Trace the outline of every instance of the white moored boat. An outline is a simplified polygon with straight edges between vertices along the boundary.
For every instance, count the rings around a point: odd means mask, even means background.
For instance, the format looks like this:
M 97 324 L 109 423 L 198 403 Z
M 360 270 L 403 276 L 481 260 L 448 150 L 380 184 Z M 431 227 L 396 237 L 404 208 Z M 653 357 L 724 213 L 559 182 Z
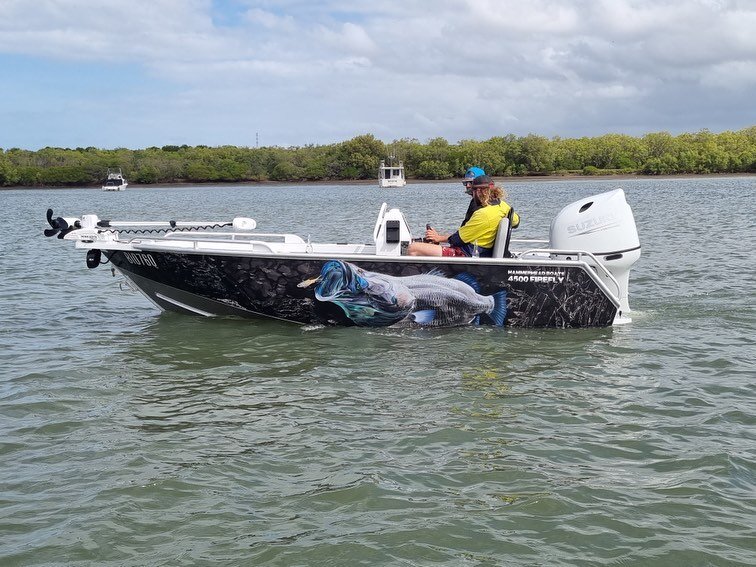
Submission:
M 600 327 L 629 322 L 628 283 L 630 269 L 640 256 L 640 244 L 634 219 L 622 188 L 578 200 L 564 208 L 552 221 L 548 240 L 513 240 L 507 217 L 502 220 L 491 257 L 421 257 L 405 255 L 407 247 L 413 238 L 403 212 L 382 204 L 368 244 L 310 242 L 297 235 L 259 232 L 253 219 L 241 217 L 222 222 L 134 221 L 103 220 L 91 213 L 78 218 L 54 217 L 51 209 L 47 213 L 48 227 L 44 235 L 74 241 L 76 248 L 87 250 L 86 264 L 91 269 L 106 261 L 160 309 L 207 316 L 267 317 L 303 324 L 436 327 L 481 324 L 520 327 Z
M 402 187 L 406 185 L 406 182 L 403 163 L 399 160 L 398 165 L 394 164 L 394 158 L 392 157 L 387 165 L 383 159 L 380 163 L 379 172 L 379 187 Z
M 102 186 L 102 190 L 107 191 L 124 191 L 128 184 L 122 173 L 121 168 L 109 168 L 107 174 L 106 179 Z

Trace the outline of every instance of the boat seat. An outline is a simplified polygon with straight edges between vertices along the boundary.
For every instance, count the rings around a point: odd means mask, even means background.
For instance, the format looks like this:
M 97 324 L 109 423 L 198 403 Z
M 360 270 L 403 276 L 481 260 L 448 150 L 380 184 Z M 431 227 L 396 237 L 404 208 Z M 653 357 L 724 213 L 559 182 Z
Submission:
M 511 207 L 506 217 L 502 218 L 499 224 L 496 237 L 493 248 L 492 255 L 493 258 L 506 258 L 513 257 L 509 250 L 509 245 L 511 236 L 512 224 L 511 226 L 514 211 Z

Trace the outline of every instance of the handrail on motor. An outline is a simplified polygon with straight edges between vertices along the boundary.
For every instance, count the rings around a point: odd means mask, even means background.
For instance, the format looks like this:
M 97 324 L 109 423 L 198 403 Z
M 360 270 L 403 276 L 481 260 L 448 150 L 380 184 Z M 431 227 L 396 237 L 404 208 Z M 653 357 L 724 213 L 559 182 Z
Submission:
M 552 255 L 562 256 L 573 255 L 577 255 L 577 261 L 583 261 L 581 256 L 586 256 L 593 260 L 598 268 L 599 266 L 605 277 L 611 281 L 615 286 L 617 290 L 617 297 L 619 297 L 622 293 L 620 284 L 607 268 L 601 262 L 593 253 L 582 250 L 546 249 L 548 248 L 533 248 L 519 254 L 521 258 L 528 254 L 542 254 L 546 253 Z

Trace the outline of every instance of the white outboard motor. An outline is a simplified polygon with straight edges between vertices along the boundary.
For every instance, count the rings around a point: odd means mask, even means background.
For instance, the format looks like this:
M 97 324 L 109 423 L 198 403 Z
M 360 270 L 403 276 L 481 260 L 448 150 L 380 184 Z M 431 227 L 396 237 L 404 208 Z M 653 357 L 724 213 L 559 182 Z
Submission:
M 383 256 L 399 256 L 412 240 L 412 236 L 407 223 L 402 213 L 399 209 L 395 208 L 388 210 L 386 203 L 383 203 L 377 218 L 373 236 L 376 248 L 376 254 Z
M 641 248 L 632 210 L 626 201 L 624 192 L 621 188 L 579 200 L 565 207 L 553 220 L 550 230 L 550 248 L 577 251 L 591 252 L 616 279 L 620 287 L 619 294 L 620 305 L 618 317 L 629 311 L 628 294 L 628 283 L 630 268 L 640 258 Z M 612 289 L 614 284 L 607 280 L 607 285 Z

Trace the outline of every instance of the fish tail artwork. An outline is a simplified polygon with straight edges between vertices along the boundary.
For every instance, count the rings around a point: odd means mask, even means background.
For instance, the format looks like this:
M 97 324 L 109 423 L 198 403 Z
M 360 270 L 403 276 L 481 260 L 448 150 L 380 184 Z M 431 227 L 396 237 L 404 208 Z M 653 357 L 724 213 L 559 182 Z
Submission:
M 494 304 L 493 310 L 489 315 L 495 326 L 503 327 L 505 323 L 507 312 L 507 295 L 504 289 L 493 294 Z
M 492 294 L 493 302 L 493 307 L 490 312 L 486 313 L 488 317 L 495 326 L 504 326 L 506 320 L 507 310 L 507 297 L 506 290 L 501 290 Z M 453 278 L 466 284 L 472 288 L 476 294 L 481 294 L 481 290 L 479 282 L 472 274 L 466 273 L 460 273 Z M 480 316 L 476 316 L 473 322 L 475 324 L 480 324 Z

